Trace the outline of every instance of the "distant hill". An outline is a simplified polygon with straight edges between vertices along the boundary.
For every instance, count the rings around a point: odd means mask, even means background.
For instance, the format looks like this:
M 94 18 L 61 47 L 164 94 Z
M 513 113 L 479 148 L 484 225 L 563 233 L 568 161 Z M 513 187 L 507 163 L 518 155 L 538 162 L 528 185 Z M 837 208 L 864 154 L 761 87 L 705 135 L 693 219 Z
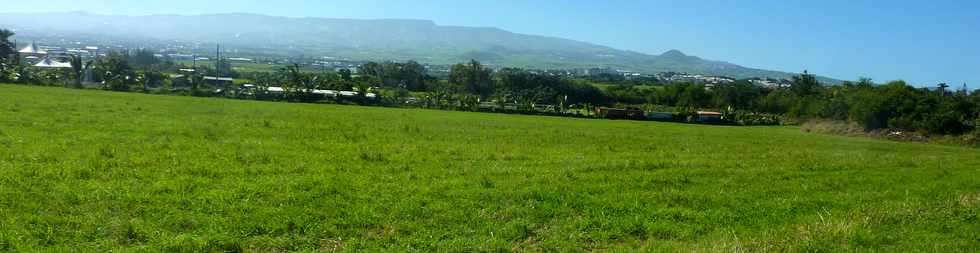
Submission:
M 660 55 L 650 55 L 566 39 L 514 33 L 495 28 L 447 26 L 440 26 L 431 21 L 419 20 L 371 20 L 312 18 L 293 18 L 246 14 L 120 16 L 72 12 L 39 14 L 0 14 L 0 26 L 16 28 L 21 36 L 38 36 L 42 34 L 81 35 L 102 38 L 122 38 L 147 41 L 194 43 L 216 43 L 265 54 L 321 56 L 331 56 L 362 60 L 413 60 L 436 64 L 447 64 L 476 59 L 492 65 L 532 68 L 580 68 L 607 67 L 649 73 L 673 71 L 741 78 L 754 77 L 788 78 L 794 73 L 749 68 L 726 62 L 707 60 L 672 50 Z

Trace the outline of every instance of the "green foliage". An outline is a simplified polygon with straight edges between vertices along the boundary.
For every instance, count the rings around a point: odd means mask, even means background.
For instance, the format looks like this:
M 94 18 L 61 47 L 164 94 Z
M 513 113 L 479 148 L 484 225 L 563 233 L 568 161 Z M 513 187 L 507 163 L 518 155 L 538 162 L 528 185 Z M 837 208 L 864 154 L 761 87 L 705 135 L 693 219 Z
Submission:
M 105 89 L 119 91 L 127 91 L 132 89 L 132 85 L 136 82 L 136 75 L 129 63 L 126 55 L 115 52 L 111 52 L 106 57 L 102 57 L 95 61 L 94 71 L 96 78 L 102 81 L 102 88 Z
M 10 40 L 11 37 L 15 35 L 15 33 L 9 30 L 5 29 L 0 29 L 0 63 L 10 63 L 11 57 L 15 55 L 17 51 L 14 44 Z
M 475 60 L 471 60 L 468 64 L 457 64 L 452 66 L 449 77 L 449 82 L 464 91 L 469 93 L 478 95 L 484 98 L 488 97 L 494 93 L 493 80 L 492 81 L 493 70 L 485 67 L 479 62 Z
M 321 99 L 322 97 L 314 93 L 315 90 L 328 88 L 330 80 L 329 76 L 335 77 L 335 75 L 322 75 L 311 73 L 301 71 L 298 65 L 293 65 L 282 69 L 277 73 L 281 81 L 281 86 L 285 91 L 286 98 L 290 100 L 305 102 L 312 102 Z
M 152 51 L 148 49 L 137 49 L 128 54 L 127 55 L 127 61 L 134 66 L 138 68 L 145 68 L 156 65 L 160 62 L 154 55 Z
M 414 61 L 409 61 L 404 63 L 394 62 L 386 62 L 382 63 L 370 62 L 362 65 L 359 69 L 360 74 L 377 78 L 379 87 L 408 89 L 410 91 L 424 91 L 428 89 L 428 85 L 435 79 L 427 73 L 427 69 L 422 65 Z M 342 79 L 346 81 L 353 81 L 348 70 L 341 72 Z
M 349 69 L 344 68 L 344 69 L 339 70 L 338 74 L 340 75 L 340 78 L 342 81 L 351 82 L 353 81 L 352 73 L 353 72 Z
M 694 84 L 685 86 L 683 90 L 678 97 L 677 105 L 683 107 L 698 108 L 702 108 L 708 106 L 708 101 L 711 101 L 711 96 L 705 88 L 705 86 L 700 84 Z
M 939 134 L 958 134 L 968 132 L 974 127 L 970 123 L 975 117 L 977 111 L 976 104 L 965 95 L 948 96 L 944 94 L 937 94 L 921 89 L 915 89 L 901 81 L 894 81 L 879 87 L 866 85 L 845 85 L 839 88 L 840 91 L 831 96 L 831 101 L 844 101 L 839 103 L 846 103 L 849 110 L 850 119 L 863 125 L 866 129 L 895 128 L 909 130 L 919 130 L 930 133 Z
M 495 83 L 493 91 L 496 98 L 507 103 L 515 103 L 526 110 L 530 109 L 534 104 L 541 103 L 552 105 L 566 104 L 581 104 L 585 103 L 604 104 L 608 102 L 608 98 L 604 92 L 590 83 L 565 79 L 554 75 L 535 73 L 519 69 L 506 68 L 497 72 L 494 79 Z
M 736 111 L 734 114 L 726 115 L 726 117 L 731 117 L 735 124 L 739 125 L 748 126 L 775 125 L 780 125 L 782 122 L 778 115 L 741 111 Z
M 893 129 L 943 135 L 968 133 L 976 127 L 972 122 L 976 119 L 978 111 L 977 102 L 965 91 L 955 93 L 945 92 L 933 92 L 925 89 L 915 88 L 902 81 L 894 81 L 879 86 L 872 83 L 870 79 L 862 78 L 856 83 L 846 82 L 840 85 L 824 86 L 815 81 L 812 75 L 805 74 L 794 79 L 791 87 L 787 89 L 778 89 L 767 94 L 758 102 L 754 111 L 783 114 L 800 119 L 817 118 L 854 121 L 868 130 Z
M 15 67 L 16 49 L 14 44 L 10 41 L 10 37 L 14 36 L 14 32 L 6 29 L 0 29 L 0 82 L 9 82 L 14 80 L 13 75 Z
M 755 108 L 759 99 L 767 92 L 761 87 L 757 86 L 746 80 L 740 80 L 731 84 L 721 85 L 716 85 L 712 91 L 713 95 L 713 104 L 717 107 L 731 107 L 737 109 L 750 109 Z
M 795 96 L 800 97 L 807 97 L 812 96 L 817 94 L 822 85 L 816 80 L 816 76 L 808 73 L 806 70 L 802 75 L 792 77 L 792 83 L 790 89 Z
M 362 76 L 355 79 L 353 85 L 352 89 L 357 92 L 357 97 L 362 103 L 366 101 L 366 95 L 370 92 L 372 87 L 371 84 L 379 82 L 379 78 L 372 76 Z
M 69 55 L 69 62 L 71 65 L 71 77 L 73 84 L 73 88 L 82 88 L 82 83 L 84 76 L 86 70 L 91 68 L 93 61 L 83 62 L 82 57 L 75 55 Z
M 646 103 L 652 100 L 656 101 L 655 96 L 659 93 L 651 93 L 654 91 L 647 89 L 642 89 L 632 85 L 612 85 L 605 88 L 605 92 L 609 97 L 609 101 L 612 102 L 624 104 L 639 104 Z M 588 101 L 597 104 L 604 104 L 600 101 Z M 672 103 L 676 105 L 676 102 Z
M 140 71 L 137 75 L 136 83 L 142 84 L 142 91 L 147 92 L 154 88 L 158 88 L 162 86 L 164 81 L 165 81 L 166 77 L 163 73 L 152 69 L 147 69 L 149 70 Z

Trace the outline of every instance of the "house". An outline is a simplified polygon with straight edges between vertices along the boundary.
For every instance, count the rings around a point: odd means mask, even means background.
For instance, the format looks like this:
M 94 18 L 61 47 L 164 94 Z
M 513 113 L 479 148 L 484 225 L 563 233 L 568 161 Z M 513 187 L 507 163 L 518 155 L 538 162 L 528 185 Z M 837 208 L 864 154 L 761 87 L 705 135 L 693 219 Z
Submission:
M 229 61 L 244 62 L 254 62 L 254 60 L 249 58 L 225 58 Z
M 41 59 L 46 59 L 48 52 L 43 49 L 38 47 L 36 43 L 30 43 L 25 47 L 17 51 L 21 58 L 20 59 L 26 60 L 32 64 Z
M 338 91 L 330 90 L 322 90 L 316 89 L 311 93 L 327 97 L 337 97 L 339 93 Z
M 277 87 L 273 86 L 272 87 L 268 87 L 267 86 L 266 91 L 272 94 L 283 94 L 285 91 L 285 89 L 281 87 Z
M 625 109 L 601 107 L 597 109 L 597 115 L 602 118 L 613 119 L 621 119 L 642 120 L 646 118 L 644 111 L 634 108 L 627 108 Z
M 646 113 L 646 117 L 647 119 L 656 120 L 671 120 L 675 117 L 672 113 L 668 112 L 648 112 Z
M 702 111 L 698 111 L 697 114 L 697 120 L 698 122 L 707 123 L 719 123 L 723 121 L 723 114 L 719 112 Z
M 358 92 L 354 91 L 338 91 L 338 93 L 340 96 L 347 97 L 353 97 L 358 96 Z M 377 94 L 373 93 L 366 93 L 364 98 L 373 99 L 377 98 Z
M 18 53 L 22 54 L 23 55 L 32 56 L 47 55 L 46 51 L 38 47 L 36 43 L 31 43 L 26 46 L 26 47 L 19 50 Z
M 188 90 L 192 85 L 192 80 L 189 80 L 188 76 L 183 74 L 172 74 L 168 76 L 171 82 L 172 89 L 173 91 L 184 90 Z
M 203 79 L 206 84 L 218 87 L 229 87 L 234 84 L 233 83 L 233 78 L 227 77 L 220 77 L 207 76 L 203 77 Z
M 53 59 L 49 57 L 45 57 L 45 58 L 34 65 L 34 67 L 43 68 L 72 68 L 72 67 L 71 63 L 65 62 L 61 62 Z
M 174 60 L 183 61 L 190 61 L 194 60 L 194 55 L 186 54 L 169 54 L 166 56 Z

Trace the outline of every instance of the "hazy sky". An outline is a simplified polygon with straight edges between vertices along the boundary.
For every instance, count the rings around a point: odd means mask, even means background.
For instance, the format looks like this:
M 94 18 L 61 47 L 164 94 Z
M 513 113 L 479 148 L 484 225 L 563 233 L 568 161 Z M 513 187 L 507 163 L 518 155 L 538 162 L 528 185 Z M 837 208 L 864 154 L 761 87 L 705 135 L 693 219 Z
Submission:
M 972 88 L 980 86 L 980 1 L 904 1 L 900 0 L 864 1 L 817 0 L 805 1 L 783 0 L 723 1 L 595 0 L 587 1 L 531 0 L 523 1 L 501 0 L 472 1 L 462 0 L 347 0 L 343 1 L 245 0 L 179 0 L 157 1 L 110 0 L 100 1 L 69 0 L 9 1 L 0 12 L 21 12 L 84 11 L 106 14 L 195 14 L 241 12 L 298 17 L 372 18 L 404 18 L 433 20 L 442 25 L 487 26 L 523 33 L 562 37 L 656 55 L 671 48 L 713 60 L 723 60 L 750 67 L 797 72 L 808 70 L 813 73 L 844 79 L 855 79 L 861 76 L 881 81 L 903 79 L 919 85 L 931 85 L 945 81 L 956 87 L 967 81 Z

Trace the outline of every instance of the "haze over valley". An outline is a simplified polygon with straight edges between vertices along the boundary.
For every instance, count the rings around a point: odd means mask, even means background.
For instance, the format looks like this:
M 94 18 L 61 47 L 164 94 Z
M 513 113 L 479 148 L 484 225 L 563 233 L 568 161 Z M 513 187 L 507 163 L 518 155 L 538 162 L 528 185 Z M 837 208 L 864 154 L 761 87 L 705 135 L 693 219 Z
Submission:
M 390 19 L 370 20 L 318 18 L 291 18 L 252 14 L 172 15 L 127 16 L 121 15 L 101 15 L 82 12 L 39 14 L 0 14 L 0 23 L 13 27 L 21 38 L 43 38 L 65 42 L 81 40 L 149 47 L 154 46 L 161 49 L 192 45 L 176 52 L 195 49 L 200 53 L 212 52 L 215 43 L 220 43 L 226 51 L 239 52 L 245 56 L 266 55 L 320 57 L 324 56 L 357 60 L 412 60 L 432 64 L 451 64 L 475 59 L 489 65 L 538 69 L 571 69 L 606 68 L 648 74 L 675 72 L 739 78 L 764 78 L 787 79 L 797 73 L 756 69 L 685 54 L 678 50 L 671 50 L 659 55 L 651 55 L 573 40 L 515 33 L 495 28 L 439 25 L 431 21 Z M 840 81 L 822 77 L 825 82 L 836 83 Z

